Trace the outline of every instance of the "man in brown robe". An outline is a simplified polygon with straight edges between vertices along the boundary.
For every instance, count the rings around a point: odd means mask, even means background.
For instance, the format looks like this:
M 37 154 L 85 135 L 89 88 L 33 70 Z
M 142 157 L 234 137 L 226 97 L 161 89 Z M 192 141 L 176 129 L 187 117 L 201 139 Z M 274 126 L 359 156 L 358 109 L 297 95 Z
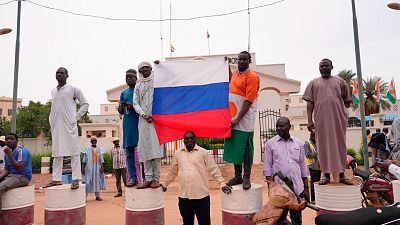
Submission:
M 346 81 L 337 76 L 331 76 L 331 71 L 333 67 L 331 60 L 327 59 L 323 59 L 319 64 L 319 69 L 322 77 L 316 78 L 309 83 L 304 93 L 303 98 L 307 102 L 308 128 L 309 131 L 315 130 L 317 146 L 319 153 L 318 158 L 324 174 L 318 184 L 325 185 L 330 182 L 330 173 L 339 173 L 339 182 L 350 185 L 353 183 L 345 177 L 344 173 L 346 162 L 346 134 L 348 113 L 346 108 L 350 107 L 351 99 L 349 88 Z

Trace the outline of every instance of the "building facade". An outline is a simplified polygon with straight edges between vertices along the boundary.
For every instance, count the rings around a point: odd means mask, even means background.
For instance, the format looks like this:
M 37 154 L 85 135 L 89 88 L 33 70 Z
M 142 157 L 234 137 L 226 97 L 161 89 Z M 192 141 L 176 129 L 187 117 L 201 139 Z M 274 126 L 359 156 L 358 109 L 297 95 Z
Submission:
M 2 119 L 11 120 L 12 114 L 12 103 L 13 99 L 11 97 L 7 97 L 4 96 L 0 97 L 0 118 Z M 19 109 L 22 105 L 22 100 L 23 99 L 19 98 L 17 100 L 17 109 Z

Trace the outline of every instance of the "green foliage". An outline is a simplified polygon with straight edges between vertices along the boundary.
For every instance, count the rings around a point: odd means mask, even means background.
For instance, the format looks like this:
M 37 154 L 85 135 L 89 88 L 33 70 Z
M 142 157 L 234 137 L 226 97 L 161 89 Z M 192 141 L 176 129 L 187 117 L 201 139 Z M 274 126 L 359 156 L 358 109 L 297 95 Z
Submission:
M 48 120 L 50 112 L 51 106 L 51 101 L 44 104 L 37 102 L 30 101 L 28 106 L 21 107 L 18 111 L 17 118 L 16 117 L 17 125 L 17 133 L 23 137 L 34 138 L 38 136 L 43 131 L 47 137 L 50 133 L 50 126 Z
M 360 165 L 364 165 L 364 154 L 362 146 L 360 146 L 360 149 L 358 151 L 359 155 L 359 159 L 356 159 L 357 163 Z
M 356 160 L 357 164 L 362 165 L 363 163 L 363 157 L 361 153 L 360 155 L 360 151 L 353 148 L 348 148 L 347 151 L 347 155 L 350 155 L 351 156 Z
M 5 135 L 11 131 L 11 121 L 4 118 L 0 118 L 0 136 L 1 136 Z
M 41 161 L 42 157 L 51 157 L 50 162 L 50 169 L 51 171 L 51 167 L 53 159 L 51 156 L 53 154 L 49 153 L 39 153 L 41 154 L 36 154 L 32 155 L 32 172 L 35 173 L 40 173 L 41 171 Z
M 113 164 L 112 159 L 110 153 L 106 152 L 104 155 L 104 161 L 103 168 L 105 173 L 112 173 L 113 171 Z
M 91 121 L 88 115 L 89 115 L 89 112 L 87 112 L 78 120 L 77 124 L 78 124 L 78 135 L 81 136 L 82 136 L 81 127 L 79 125 L 81 123 L 92 123 L 92 119 Z M 77 104 L 77 108 L 80 108 L 80 104 L 78 102 Z
M 224 144 L 211 144 L 209 145 L 210 149 L 208 150 L 210 150 L 224 149 Z
M 374 113 L 379 113 L 381 109 L 385 111 L 389 111 L 391 108 L 391 104 L 386 100 L 385 99 L 386 93 L 388 89 L 388 83 L 384 81 L 383 81 L 381 77 L 374 76 L 374 77 L 363 80 L 363 83 L 364 95 L 366 95 L 365 100 L 364 107 L 365 105 L 365 115 L 376 114 Z M 375 90 L 376 81 L 378 81 L 379 85 L 381 100 L 380 104 L 375 98 L 374 92 Z
M 350 70 L 345 70 L 347 69 L 339 71 L 338 76 L 345 80 L 350 87 L 352 86 L 352 84 L 353 80 L 356 75 L 357 74 L 352 72 L 354 71 Z

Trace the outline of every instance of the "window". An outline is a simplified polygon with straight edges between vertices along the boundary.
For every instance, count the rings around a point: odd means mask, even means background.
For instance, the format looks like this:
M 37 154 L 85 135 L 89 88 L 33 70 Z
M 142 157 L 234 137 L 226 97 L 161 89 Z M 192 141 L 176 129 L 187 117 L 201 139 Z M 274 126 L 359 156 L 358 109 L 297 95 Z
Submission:
M 8 116 L 11 116 L 12 114 L 12 109 L 8 109 Z
M 105 112 L 108 112 L 108 106 L 105 106 Z
M 2 115 L 2 113 L 3 109 L 1 107 L 0 109 L 0 115 Z

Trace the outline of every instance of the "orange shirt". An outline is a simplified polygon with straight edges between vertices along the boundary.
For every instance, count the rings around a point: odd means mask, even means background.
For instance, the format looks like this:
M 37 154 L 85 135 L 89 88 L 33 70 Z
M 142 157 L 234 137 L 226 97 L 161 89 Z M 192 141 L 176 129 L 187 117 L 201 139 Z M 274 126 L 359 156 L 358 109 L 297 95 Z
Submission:
M 231 78 L 230 83 L 230 93 L 240 95 L 246 98 L 244 99 L 253 103 L 256 98 L 257 98 L 259 89 L 260 87 L 260 80 L 258 76 L 255 72 L 250 69 L 248 69 L 244 74 L 240 74 L 238 70 L 234 71 Z

